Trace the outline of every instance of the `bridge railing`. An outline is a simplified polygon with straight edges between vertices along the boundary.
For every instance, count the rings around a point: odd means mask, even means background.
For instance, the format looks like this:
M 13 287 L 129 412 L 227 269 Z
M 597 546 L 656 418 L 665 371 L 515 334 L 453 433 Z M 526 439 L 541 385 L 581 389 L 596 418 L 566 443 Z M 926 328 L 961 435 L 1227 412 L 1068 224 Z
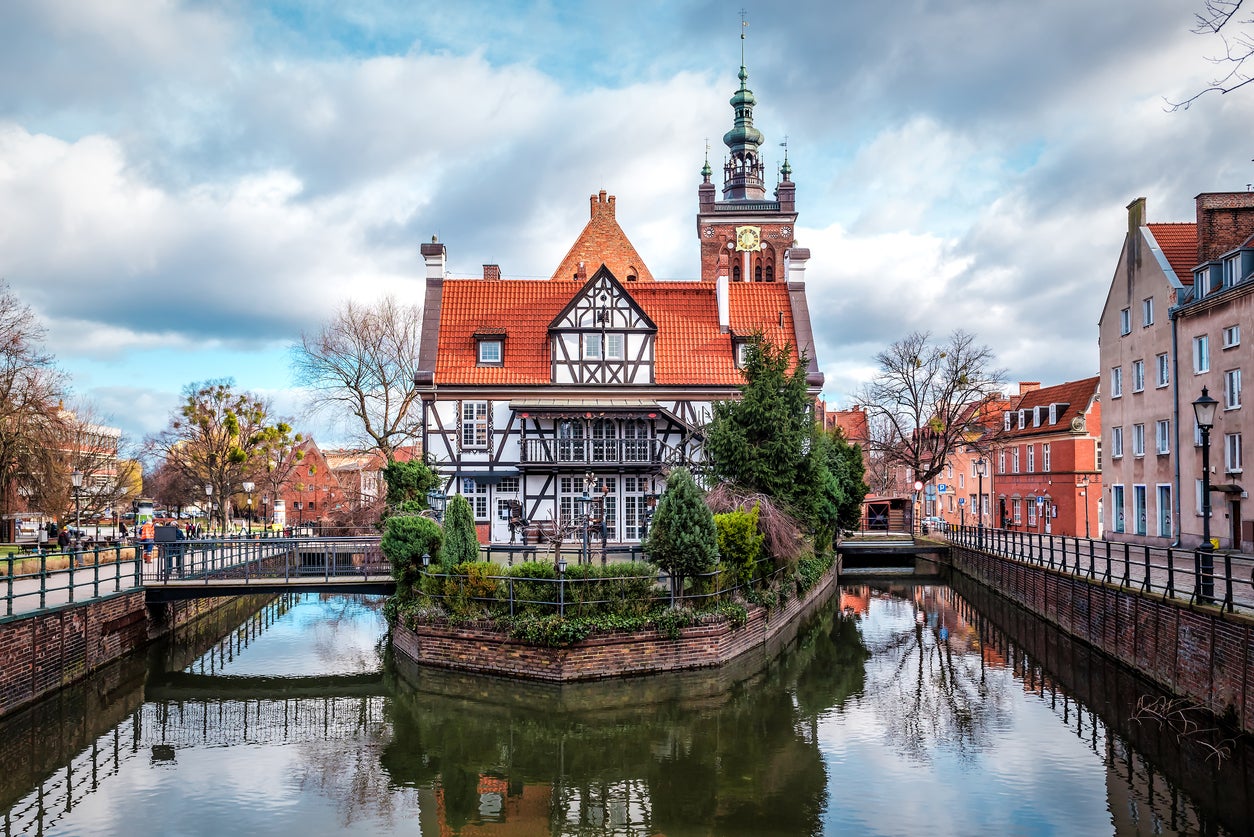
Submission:
M 228 580 L 248 582 L 252 580 L 291 580 L 318 578 L 326 580 L 348 576 L 371 576 L 390 575 L 390 565 L 381 552 L 379 535 L 370 536 L 333 538 L 277 538 L 224 540 L 180 541 L 154 545 L 154 560 L 143 564 L 142 581 L 147 586 L 157 586 L 174 582 Z
M 1200 549 L 1161 547 L 1106 540 L 983 527 L 946 524 L 940 533 L 958 545 L 1099 582 L 1135 589 L 1192 603 L 1218 604 L 1228 611 L 1254 612 L 1254 556 L 1226 551 L 1209 553 Z
M 27 554 L 11 554 L 0 560 L 0 573 L 4 573 L 0 587 L 4 598 L 3 616 L 14 616 L 61 604 L 79 602 L 138 586 L 140 582 L 138 562 L 131 547 L 116 544 L 95 546 L 89 549 L 58 551 Z

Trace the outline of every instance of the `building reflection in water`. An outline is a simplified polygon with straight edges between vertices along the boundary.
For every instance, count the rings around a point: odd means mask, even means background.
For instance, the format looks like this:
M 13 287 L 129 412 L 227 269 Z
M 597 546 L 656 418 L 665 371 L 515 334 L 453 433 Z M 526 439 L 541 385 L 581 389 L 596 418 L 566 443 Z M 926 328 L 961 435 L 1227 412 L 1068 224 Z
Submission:
M 107 726 L 94 729 L 87 709 L 33 712 L 0 726 L 0 746 L 11 769 L 0 805 L 6 812 L 4 834 L 46 833 L 68 824 L 98 789 L 117 793 L 125 772 L 140 767 L 206 781 L 205 796 L 217 793 L 204 773 L 205 754 L 244 771 L 259 754 L 281 751 L 287 785 L 333 804 L 341 828 L 359 833 L 457 835 L 802 835 L 834 833 L 859 824 L 842 820 L 848 797 L 865 793 L 867 787 L 837 786 L 832 736 L 841 718 L 873 719 L 889 758 L 925 767 L 939 757 L 976 766 L 967 778 L 980 783 L 982 758 L 1007 749 L 1005 718 L 1035 706 L 1048 708 L 1047 738 L 1063 731 L 1082 743 L 1104 770 L 1111 833 L 1240 833 L 1251 820 L 1249 749 L 1215 735 L 1148 723 L 1137 702 L 1151 690 L 1135 677 L 980 588 L 957 579 L 954 586 L 847 586 L 781 651 L 751 655 L 726 668 L 612 682 L 550 686 L 425 669 L 400 661 L 383 671 L 307 677 L 231 676 L 232 663 L 286 614 L 289 603 L 264 608 L 237 628 L 164 653 L 174 671 L 153 669 L 137 690 L 121 677 L 115 702 L 98 708 Z M 67 753 L 54 763 L 27 758 L 46 740 L 66 741 Z M 887 810 L 883 833 L 918 825 Z M 883 780 L 868 763 L 861 773 L 868 786 Z M 187 800 L 193 815 L 197 804 L 229 805 L 230 799 Z M 1223 760 L 1206 756 L 1225 746 Z

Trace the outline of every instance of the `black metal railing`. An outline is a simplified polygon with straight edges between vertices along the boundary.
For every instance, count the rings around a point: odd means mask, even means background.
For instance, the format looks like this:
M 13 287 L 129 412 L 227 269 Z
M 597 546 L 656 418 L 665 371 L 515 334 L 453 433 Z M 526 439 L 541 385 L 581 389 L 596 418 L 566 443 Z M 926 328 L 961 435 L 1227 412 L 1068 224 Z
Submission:
M 522 447 L 522 463 L 529 464 L 562 465 L 631 464 L 653 464 L 661 461 L 661 443 L 655 439 L 594 439 L 590 438 L 566 439 L 548 437 L 526 438 Z
M 370 577 L 390 575 L 390 566 L 380 549 L 380 536 L 329 538 L 279 538 L 193 541 L 178 541 L 156 545 L 154 561 L 143 563 L 142 581 L 147 586 L 193 581 L 208 583 L 215 581 L 266 581 L 320 578 L 327 580 L 349 576 Z
M 57 605 L 79 602 L 139 586 L 139 562 L 132 547 L 115 544 L 84 549 L 9 555 L 0 561 L 0 570 L 4 575 L 0 587 L 4 600 L 3 616 L 11 616 L 40 610 Z
M 1254 612 L 1254 556 L 1232 552 L 1213 553 L 1213 562 L 1203 562 L 1203 550 L 1197 549 L 1153 546 L 1072 536 L 1043 534 L 1016 530 L 946 524 L 938 532 L 955 544 L 1094 581 L 1147 592 L 1192 603 L 1218 604 L 1227 611 Z

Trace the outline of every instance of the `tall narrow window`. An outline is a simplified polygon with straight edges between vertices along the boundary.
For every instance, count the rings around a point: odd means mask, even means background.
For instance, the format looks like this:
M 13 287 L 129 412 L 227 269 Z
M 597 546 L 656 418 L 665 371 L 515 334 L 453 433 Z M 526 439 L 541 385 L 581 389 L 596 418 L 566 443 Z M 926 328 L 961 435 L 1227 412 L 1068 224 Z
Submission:
M 1139 535 L 1143 535 L 1147 534 L 1147 494 L 1145 485 L 1134 485 L 1134 520 L 1135 534 Z
M 1027 454 L 1027 473 L 1035 473 L 1035 445 L 1030 444 L 1026 446 Z
M 1170 453 L 1170 420 L 1165 419 L 1156 421 L 1156 454 L 1163 455 Z
M 1042 472 L 1049 472 L 1051 469 L 1051 447 L 1050 443 L 1042 443 Z
M 1143 360 L 1138 359 L 1132 362 L 1132 388 L 1134 392 L 1140 392 L 1144 390 L 1145 383 L 1144 364 Z
M 463 401 L 462 406 L 462 446 L 466 448 L 482 448 L 487 446 L 487 431 L 488 401 Z
M 1201 335 L 1193 337 L 1193 369 L 1195 373 L 1203 373 L 1209 371 L 1210 366 L 1209 347 L 1209 339 L 1207 335 Z
M 1131 330 L 1131 308 L 1123 308 L 1120 313 L 1120 334 L 1125 335 L 1129 334 Z
M 1145 426 L 1141 423 L 1133 424 L 1132 433 L 1132 452 L 1133 456 L 1143 456 L 1145 452 Z
M 1225 471 L 1230 474 L 1241 473 L 1243 469 L 1242 462 L 1242 434 L 1238 433 L 1225 434 Z
M 1113 367 L 1111 370 L 1111 398 L 1119 398 L 1122 394 L 1122 367 Z
M 1156 360 L 1157 378 L 1156 383 L 1157 387 L 1165 387 L 1169 385 L 1170 381 L 1170 371 L 1168 353 L 1161 353 L 1156 356 Z
M 1152 297 L 1143 300 L 1142 305 L 1142 323 L 1143 327 L 1152 325 L 1154 321 L 1154 301 Z
M 1124 450 L 1123 427 L 1117 426 L 1111 429 L 1110 454 L 1112 459 L 1122 458 L 1124 454 Z
M 1124 485 L 1113 485 L 1111 502 L 1112 506 L 1112 520 L 1113 530 L 1118 533 L 1122 533 L 1125 531 L 1124 502 Z
M 1241 369 L 1233 369 L 1225 372 L 1225 409 L 1235 409 L 1241 407 Z
M 1158 484 L 1157 489 L 1157 534 L 1161 537 L 1168 537 L 1172 535 L 1172 527 L 1171 488 L 1170 484 Z

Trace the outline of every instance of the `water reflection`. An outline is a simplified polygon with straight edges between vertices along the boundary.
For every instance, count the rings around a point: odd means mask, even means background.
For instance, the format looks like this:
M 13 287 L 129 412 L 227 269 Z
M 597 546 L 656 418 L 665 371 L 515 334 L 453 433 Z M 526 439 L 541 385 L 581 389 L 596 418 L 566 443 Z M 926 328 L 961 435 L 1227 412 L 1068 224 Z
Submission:
M 201 624 L 177 643 L 155 650 L 147 671 L 111 674 L 110 698 L 89 687 L 0 725 L 0 746 L 11 771 L 0 787 L 6 834 L 111 834 L 135 829 L 190 834 L 265 833 L 671 835 L 1244 833 L 1250 814 L 1249 752 L 1232 741 L 1221 761 L 1205 756 L 1221 740 L 1149 724 L 1135 709 L 1147 686 L 977 587 L 953 586 L 844 587 L 779 654 L 750 655 L 725 669 L 559 687 L 422 669 L 402 661 L 384 665 L 378 600 L 311 596 L 280 599 L 215 630 Z

